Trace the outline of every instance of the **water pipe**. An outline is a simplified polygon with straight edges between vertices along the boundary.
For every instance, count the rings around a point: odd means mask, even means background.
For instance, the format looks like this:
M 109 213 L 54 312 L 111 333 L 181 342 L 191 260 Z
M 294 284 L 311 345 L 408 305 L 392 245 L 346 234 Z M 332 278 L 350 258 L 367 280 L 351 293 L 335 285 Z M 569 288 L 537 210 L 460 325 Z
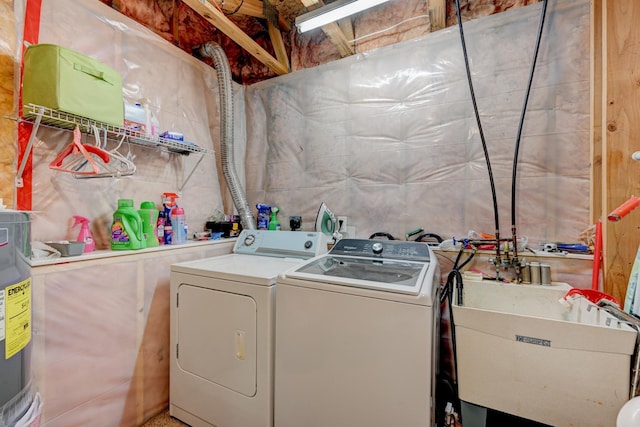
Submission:
M 596 224 L 595 237 L 593 264 L 592 277 L 592 290 L 599 290 L 599 285 L 601 262 L 602 238 L 602 222 L 598 221 Z
M 640 196 L 631 196 L 630 198 L 611 212 L 608 216 L 608 220 L 613 222 L 617 222 L 623 218 L 640 205 Z

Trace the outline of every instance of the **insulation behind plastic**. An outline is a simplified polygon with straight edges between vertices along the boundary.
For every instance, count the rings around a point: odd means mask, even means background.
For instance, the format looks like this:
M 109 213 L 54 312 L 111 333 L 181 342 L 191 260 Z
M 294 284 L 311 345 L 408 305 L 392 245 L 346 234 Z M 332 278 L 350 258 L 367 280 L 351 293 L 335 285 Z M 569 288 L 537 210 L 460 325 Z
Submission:
M 488 175 L 466 79 L 463 56 L 457 26 L 417 39 L 259 83 L 247 88 L 247 197 L 251 203 L 261 202 L 281 207 L 280 219 L 293 215 L 303 215 L 303 229 L 312 229 L 318 207 L 323 200 L 336 215 L 349 216 L 349 224 L 356 227 L 357 237 L 367 237 L 375 231 L 386 231 L 399 238 L 418 226 L 446 237 L 466 237 L 469 229 L 492 234 L 495 230 Z M 541 241 L 574 241 L 589 224 L 589 53 L 590 3 L 585 0 L 550 2 L 522 137 L 517 184 L 517 234 L 528 237 L 534 248 Z M 502 237 L 511 236 L 511 172 L 517 128 L 535 42 L 541 3 L 464 23 L 464 27 L 476 95 L 496 183 Z

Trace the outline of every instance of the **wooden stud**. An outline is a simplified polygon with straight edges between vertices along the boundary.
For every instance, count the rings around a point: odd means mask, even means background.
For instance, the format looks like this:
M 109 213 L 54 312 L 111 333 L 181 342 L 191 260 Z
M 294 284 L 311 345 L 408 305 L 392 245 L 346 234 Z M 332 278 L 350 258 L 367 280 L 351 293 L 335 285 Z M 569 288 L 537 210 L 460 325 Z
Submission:
M 446 28 L 446 0 L 428 0 L 429 17 L 430 18 L 431 32 Z

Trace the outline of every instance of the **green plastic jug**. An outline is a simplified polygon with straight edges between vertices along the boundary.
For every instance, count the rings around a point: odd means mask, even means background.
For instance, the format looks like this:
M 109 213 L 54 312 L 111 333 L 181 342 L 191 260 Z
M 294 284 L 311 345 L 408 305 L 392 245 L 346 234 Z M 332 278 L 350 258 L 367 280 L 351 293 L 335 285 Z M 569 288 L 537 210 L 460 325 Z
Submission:
M 143 233 L 147 248 L 152 247 L 159 246 L 157 235 L 157 221 L 159 212 L 154 203 L 149 201 L 142 202 L 138 211 L 143 223 Z
M 133 200 L 129 199 L 118 199 L 118 209 L 114 212 L 113 217 L 111 240 L 111 250 L 134 250 L 146 248 L 146 242 L 144 238 L 143 227 L 143 223 L 139 214 L 134 207 Z

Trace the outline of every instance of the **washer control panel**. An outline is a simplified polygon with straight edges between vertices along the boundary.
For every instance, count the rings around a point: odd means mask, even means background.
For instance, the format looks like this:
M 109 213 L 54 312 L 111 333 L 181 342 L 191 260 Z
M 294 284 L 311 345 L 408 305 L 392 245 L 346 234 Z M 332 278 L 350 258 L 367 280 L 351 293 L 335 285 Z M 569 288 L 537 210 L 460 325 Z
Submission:
M 429 247 L 426 243 L 405 241 L 364 239 L 340 239 L 329 252 L 335 255 L 346 255 L 356 257 L 378 257 L 387 259 L 406 260 L 424 262 L 430 261 L 430 251 Z

